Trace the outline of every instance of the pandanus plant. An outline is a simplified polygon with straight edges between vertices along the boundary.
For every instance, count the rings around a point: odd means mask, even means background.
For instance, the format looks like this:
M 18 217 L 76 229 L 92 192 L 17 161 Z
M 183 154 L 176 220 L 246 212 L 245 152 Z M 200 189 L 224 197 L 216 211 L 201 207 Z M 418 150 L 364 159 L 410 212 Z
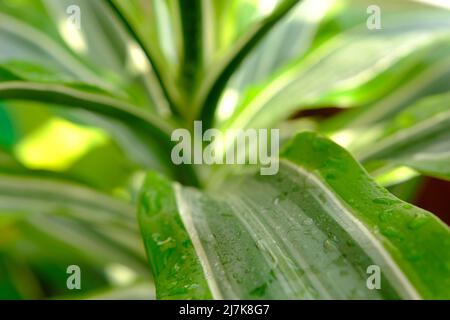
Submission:
M 410 204 L 423 176 L 450 180 L 450 10 L 413 1 L 387 0 L 372 1 L 290 0 L 33 0 L 0 1 L 0 298 L 84 297 L 194 299 L 450 299 L 450 229 L 433 214 Z M 178 127 L 192 131 L 194 121 L 202 121 L 203 129 L 216 128 L 225 134 L 232 129 L 280 129 L 282 148 L 278 158 L 279 170 L 276 175 L 262 175 L 252 166 L 174 164 L 170 156 L 174 143 L 170 136 Z M 75 264 L 81 271 L 81 290 L 69 291 L 66 287 L 66 267 Z M 218 152 L 226 150 L 233 139 L 216 142 Z

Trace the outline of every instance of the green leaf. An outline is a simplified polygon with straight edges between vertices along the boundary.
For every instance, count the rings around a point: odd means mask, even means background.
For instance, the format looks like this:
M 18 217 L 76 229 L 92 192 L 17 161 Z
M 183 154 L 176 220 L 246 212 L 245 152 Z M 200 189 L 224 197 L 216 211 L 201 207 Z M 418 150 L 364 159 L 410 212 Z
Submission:
M 33 227 L 65 243 L 81 252 L 97 262 L 120 262 L 142 272 L 143 253 L 139 243 L 138 233 L 133 206 L 102 193 L 73 183 L 42 177 L 23 176 L 0 174 L 0 216 L 10 213 L 17 218 L 28 221 Z
M 81 298 L 85 295 L 96 291 L 101 287 L 109 288 L 113 283 L 113 272 L 120 263 L 122 270 L 134 267 L 133 273 L 136 280 L 148 280 L 147 272 L 142 266 L 142 262 L 137 266 L 132 263 L 128 257 L 124 259 L 118 254 L 111 255 L 111 251 L 118 250 L 119 246 L 111 250 L 112 243 L 99 245 L 99 241 L 90 230 L 89 226 L 79 225 L 72 220 L 64 229 L 61 223 L 55 224 L 55 220 L 46 215 L 38 215 L 34 217 L 30 214 L 20 217 L 17 213 L 9 215 L 2 212 L 0 216 L 0 230 L 2 234 L 2 241 L 0 245 L 0 269 L 2 273 L 0 280 L 0 295 L 2 299 L 10 299 L 15 296 L 7 287 L 14 286 L 20 294 L 20 299 L 40 299 L 66 296 L 69 293 L 72 298 Z M 67 278 L 67 267 L 76 263 L 82 270 L 82 290 L 68 292 L 66 282 Z M 101 251 L 93 252 L 86 249 L 95 247 Z M 57 229 L 62 229 L 58 234 Z
M 12 60 L 24 60 L 35 64 L 39 64 L 59 71 L 61 75 L 69 77 L 94 84 L 100 87 L 109 88 L 114 88 L 111 84 L 98 76 L 94 71 L 90 69 L 71 53 L 59 42 L 54 37 L 47 34 L 35 27 L 7 14 L 0 12 L 0 38 L 5 45 L 0 50 L 0 64 Z
M 222 106 L 228 107 L 231 104 L 228 102 L 230 94 L 238 97 L 245 94 L 253 88 L 268 81 L 276 74 L 280 72 L 295 60 L 296 62 L 310 52 L 320 24 L 330 11 L 336 6 L 336 2 L 325 0 L 304 0 L 293 8 L 290 12 L 283 17 L 264 38 L 248 55 L 239 68 L 234 73 L 222 94 L 216 116 L 215 123 L 218 126 L 232 114 L 232 110 L 222 110 Z M 231 107 L 236 107 L 236 104 Z
M 201 263 L 195 253 L 192 242 L 184 227 L 178 212 L 177 201 L 169 182 L 157 174 L 149 174 L 144 184 L 139 200 L 139 213 L 138 217 L 152 272 L 155 280 L 156 293 L 157 299 L 211 299 L 211 294 L 202 270 Z
M 124 33 L 106 9 L 102 1 L 76 0 L 41 0 L 49 18 L 46 24 L 47 29 L 56 29 L 55 31 L 58 35 L 57 39 L 62 40 L 64 45 L 91 69 L 102 72 L 102 77 L 113 82 L 125 83 L 131 75 L 125 67 L 128 47 L 127 38 Z M 68 24 L 72 15 L 68 13 L 68 9 L 72 6 L 76 6 L 80 8 L 80 28 L 71 28 Z M 120 74 L 120 77 L 114 74 Z
M 347 92 L 364 84 L 380 75 L 412 53 L 434 45 L 449 37 L 449 12 L 429 9 L 424 11 L 413 11 L 383 19 L 383 30 L 369 31 L 365 25 L 354 28 L 338 35 L 327 41 L 306 58 L 295 63 L 281 73 L 274 75 L 273 79 L 251 91 L 248 96 L 243 98 L 240 105 L 230 119 L 223 125 L 224 129 L 232 128 L 265 127 L 274 125 L 290 116 L 295 112 L 302 109 L 322 106 L 315 104 L 325 97 L 336 95 L 340 92 Z
M 181 81 L 188 97 L 196 88 L 199 75 L 203 68 L 203 5 L 204 1 L 200 0 L 177 0 L 178 6 L 178 11 L 180 16 L 183 54 L 181 60 Z
M 87 111 L 81 110 L 71 111 L 68 118 L 80 123 L 101 128 L 110 134 L 112 138 L 123 151 L 124 155 L 134 164 L 138 164 L 142 168 L 153 170 L 163 173 L 169 176 L 173 176 L 175 171 L 170 161 L 168 164 L 166 151 L 161 150 L 159 143 L 153 138 L 148 136 L 140 130 L 133 128 L 119 120 L 113 119 Z M 107 161 L 103 157 L 100 161 Z
M 78 218 L 86 219 L 89 221 L 98 223 L 102 221 L 107 222 L 121 221 L 130 228 L 134 228 L 133 223 L 133 207 L 104 194 L 92 190 L 88 188 L 78 186 L 75 184 L 46 178 L 42 176 L 38 177 L 27 176 L 9 175 L 2 174 L 0 181 L 0 196 L 2 199 L 0 206 L 0 210 L 7 211 L 26 211 L 38 212 L 47 210 L 56 211 L 60 208 L 78 208 Z M 24 197 L 27 197 L 29 201 L 21 202 Z M 52 198 L 51 202 L 47 201 Z
M 430 213 L 402 201 L 374 183 L 362 167 L 343 149 L 329 140 L 312 133 L 301 133 L 294 138 L 281 155 L 279 173 L 274 176 L 248 176 L 229 180 L 218 189 L 204 193 L 195 189 L 174 185 L 153 174 L 149 175 L 140 197 L 139 219 L 156 284 L 157 297 L 178 298 L 176 287 L 184 292 L 184 297 L 201 298 L 196 292 L 209 290 L 214 298 L 219 299 L 402 299 L 445 299 L 450 297 L 449 285 L 450 273 L 450 229 Z M 381 273 L 381 289 L 371 290 L 366 286 L 371 273 L 367 271 L 371 265 L 379 266 Z M 183 264 L 182 256 L 189 257 L 190 262 L 187 266 Z M 160 290 L 170 285 L 172 290 Z M 199 265 L 203 273 L 199 275 Z
M 101 1 L 76 0 L 72 1 L 44 0 L 24 0 L 17 4 L 7 3 L 0 4 L 2 19 L 4 23 L 0 23 L 0 38 L 4 45 L 0 50 L 0 62 L 8 62 L 12 60 L 19 60 L 41 65 L 58 71 L 58 75 L 68 77 L 74 80 L 90 83 L 117 93 L 127 94 L 128 98 L 138 104 L 162 113 L 168 110 L 163 98 L 158 91 L 155 78 L 145 61 L 140 58 L 140 51 L 124 30 L 122 26 Z M 79 6 L 81 15 L 81 21 L 80 28 L 71 28 L 72 16 L 66 11 L 74 6 Z
M 300 0 L 283 0 L 274 10 L 271 14 L 254 24 L 247 33 L 240 38 L 232 49 L 230 49 L 222 60 L 214 69 L 210 71 L 202 84 L 195 105 L 194 112 L 199 113 L 206 126 L 211 126 L 220 96 L 228 81 L 235 71 L 252 50 L 265 36 Z
M 158 25 L 155 8 L 161 3 L 145 3 L 141 1 L 105 0 L 105 3 L 114 14 L 118 20 L 143 52 L 151 67 L 151 71 L 149 77 L 151 78 L 150 89 L 155 100 L 160 109 L 164 110 L 168 108 L 177 116 L 180 112 L 180 96 L 176 86 L 173 83 L 173 76 L 171 68 L 162 51 L 162 47 L 154 44 L 159 43 L 157 31 L 162 25 Z
M 188 184 L 197 185 L 198 182 L 196 174 L 191 166 L 187 165 L 175 167 L 169 157 L 169 152 L 172 147 L 173 143 L 170 138 L 171 134 L 175 127 L 174 123 L 169 119 L 165 119 L 148 110 L 141 108 L 121 99 L 105 93 L 100 89 L 89 85 L 73 83 L 59 84 L 42 82 L 16 81 L 5 81 L 0 83 L 0 99 L 38 101 L 44 103 L 48 103 L 56 107 L 64 107 L 77 110 L 82 109 L 116 120 L 132 129 L 137 136 L 146 143 L 150 143 L 153 150 L 160 149 L 154 153 L 170 166 L 173 172 L 177 172 L 181 180 Z M 108 129 L 120 128 L 110 125 Z
M 0 99 L 14 99 L 38 101 L 57 104 L 64 106 L 71 107 L 81 108 L 119 119 L 128 123 L 132 123 L 153 134 L 167 142 L 169 136 L 172 130 L 171 126 L 163 120 L 152 113 L 146 111 L 110 96 L 96 92 L 91 92 L 83 88 L 78 88 L 74 86 L 59 84 L 44 83 L 17 81 L 5 81 L 0 83 Z
M 319 130 L 352 152 L 359 160 L 364 162 L 373 175 L 377 176 L 377 180 L 384 185 L 391 185 L 414 176 L 418 173 L 401 167 L 401 163 L 394 160 L 404 152 L 398 149 L 389 156 L 370 159 L 372 152 L 391 144 L 387 141 L 394 137 L 397 131 L 410 137 L 409 143 L 411 147 L 422 139 L 409 136 L 413 131 L 405 132 L 408 127 L 421 125 L 439 112 L 438 107 L 431 105 L 441 103 L 446 104 L 446 94 L 450 88 L 450 62 L 448 58 L 449 46 L 445 45 L 436 50 L 430 51 L 422 58 L 421 67 L 406 78 L 391 92 L 373 103 L 346 111 L 321 123 Z M 409 160 L 412 167 L 426 174 L 442 178 L 446 178 L 445 160 L 446 144 L 440 144 L 440 150 L 433 151 L 438 144 L 440 139 L 438 133 L 435 137 L 431 136 L 424 138 L 427 142 L 422 145 L 423 150 L 415 149 L 417 154 L 436 156 L 433 168 L 422 167 L 413 165 L 414 154 L 410 153 L 411 159 L 404 158 L 403 165 L 408 165 Z M 407 115 L 411 112 L 419 112 L 421 116 Z M 430 165 L 433 161 L 422 159 Z M 444 157 L 440 162 L 438 153 Z M 421 108 L 428 110 L 420 112 Z M 405 126 L 401 127 L 402 122 Z
M 389 120 L 403 110 L 420 99 L 430 95 L 434 95 L 446 92 L 450 90 L 450 60 L 448 57 L 450 53 L 450 47 L 447 43 L 438 46 L 434 46 L 430 48 L 424 53 L 413 59 L 418 61 L 420 64 L 404 74 L 405 77 L 389 92 L 374 101 L 367 104 L 363 102 L 360 107 L 347 110 L 321 123 L 321 132 L 330 135 L 342 133 L 346 130 L 355 130 L 362 134 L 367 128 L 376 126 L 381 123 Z M 350 139 L 344 146 L 352 150 L 357 148 L 358 139 Z M 391 80 L 381 77 L 380 81 L 389 81 Z
M 143 148 L 147 153 L 148 160 L 142 165 L 152 170 L 161 170 L 171 175 L 170 167 L 160 167 L 168 164 L 164 161 L 158 162 L 158 145 L 147 144 L 143 147 L 143 140 L 133 136 L 129 129 L 119 123 L 115 124 L 112 119 L 104 120 L 111 126 L 103 129 L 108 131 L 104 132 L 97 127 L 93 128 L 95 115 L 89 114 L 89 126 L 79 124 L 78 118 L 73 123 L 54 116 L 55 112 L 73 121 L 73 115 L 83 112 L 72 110 L 70 116 L 59 111 L 65 107 L 49 107 L 43 104 L 26 101 L 9 101 L 0 107 L 0 116 L 4 112 L 11 120 L 10 125 L 3 126 L 0 135 L 9 140 L 7 144 L 0 146 L 0 150 L 5 150 L 5 156 L 0 156 L 0 171 L 25 174 L 53 176 L 58 174 L 68 180 L 76 181 L 102 191 L 117 194 L 119 190 L 123 194 L 136 188 L 126 188 L 131 178 L 140 168 L 134 160 L 138 158 L 136 154 Z M 68 147 L 68 137 L 79 140 L 78 146 L 85 146 L 85 149 L 74 149 L 72 144 Z M 134 150 L 134 153 L 128 153 L 127 150 Z M 115 142 L 121 140 L 120 146 Z M 26 170 L 26 167 L 33 170 Z M 126 148 L 121 147 L 126 144 Z

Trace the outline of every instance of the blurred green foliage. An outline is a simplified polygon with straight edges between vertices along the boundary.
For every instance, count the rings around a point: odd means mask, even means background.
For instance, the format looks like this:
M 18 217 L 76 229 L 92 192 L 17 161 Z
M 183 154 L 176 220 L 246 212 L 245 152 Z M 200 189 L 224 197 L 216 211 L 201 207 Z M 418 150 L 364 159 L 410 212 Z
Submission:
M 217 184 L 235 169 L 175 167 L 170 162 L 170 132 L 177 127 L 191 128 L 194 118 L 225 131 L 234 128 L 281 128 L 285 142 L 302 130 L 314 130 L 328 136 L 351 152 L 378 182 L 406 201 L 412 201 L 411 194 L 420 187 L 421 174 L 450 180 L 450 59 L 450 10 L 413 1 L 378 1 L 382 10 L 382 30 L 370 30 L 366 27 L 368 0 L 304 0 L 185 0 L 0 0 L 0 299 L 83 298 L 155 298 L 153 283 L 135 215 L 138 194 L 147 170 L 156 171 L 175 181 L 202 187 Z M 66 285 L 67 267 L 74 263 L 82 268 L 82 291 L 69 291 Z M 72 4 L 81 9 L 81 29 L 70 27 L 67 9 Z M 325 119 L 320 111 L 298 118 L 299 111 L 331 108 L 341 111 Z

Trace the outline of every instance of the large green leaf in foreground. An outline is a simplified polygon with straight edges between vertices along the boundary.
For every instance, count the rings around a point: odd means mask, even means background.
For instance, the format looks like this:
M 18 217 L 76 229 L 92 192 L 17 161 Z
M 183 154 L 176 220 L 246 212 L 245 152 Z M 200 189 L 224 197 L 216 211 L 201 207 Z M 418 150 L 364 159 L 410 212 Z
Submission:
M 348 152 L 332 142 L 313 133 L 302 133 L 295 137 L 281 155 L 279 174 L 272 176 L 254 176 L 231 181 L 218 192 L 204 193 L 194 189 L 175 185 L 154 174 L 149 174 L 140 197 L 139 219 L 155 281 L 158 298 L 275 299 L 321 299 L 340 298 L 385 299 L 450 298 L 450 233 L 448 227 L 431 214 L 398 199 L 376 184 Z M 370 275 L 367 271 L 373 264 L 381 269 L 381 289 L 368 290 L 367 282 Z

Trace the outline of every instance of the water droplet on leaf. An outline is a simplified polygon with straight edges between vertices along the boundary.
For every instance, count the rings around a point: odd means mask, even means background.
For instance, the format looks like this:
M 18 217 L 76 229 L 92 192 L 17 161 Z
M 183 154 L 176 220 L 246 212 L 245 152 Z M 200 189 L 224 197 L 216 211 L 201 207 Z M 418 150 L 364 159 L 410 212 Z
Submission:
M 373 200 L 372 201 L 373 203 L 378 204 L 382 204 L 386 205 L 397 204 L 399 202 L 398 200 L 386 197 L 380 197 Z
M 330 239 L 326 239 L 323 243 L 323 247 L 325 251 L 332 251 L 334 249 L 334 245 L 332 241 Z
M 312 218 L 307 218 L 303 220 L 303 224 L 306 226 L 310 226 L 314 224 L 314 222 Z
M 417 214 L 408 225 L 409 228 L 413 230 L 416 230 L 420 228 L 425 224 L 428 222 L 428 216 L 424 214 Z
M 383 222 L 385 222 L 389 220 L 393 215 L 394 211 L 391 209 L 390 209 L 382 211 L 379 215 L 379 220 Z
M 280 201 L 280 199 L 281 198 L 277 197 L 273 200 L 273 204 L 276 205 L 278 205 Z

